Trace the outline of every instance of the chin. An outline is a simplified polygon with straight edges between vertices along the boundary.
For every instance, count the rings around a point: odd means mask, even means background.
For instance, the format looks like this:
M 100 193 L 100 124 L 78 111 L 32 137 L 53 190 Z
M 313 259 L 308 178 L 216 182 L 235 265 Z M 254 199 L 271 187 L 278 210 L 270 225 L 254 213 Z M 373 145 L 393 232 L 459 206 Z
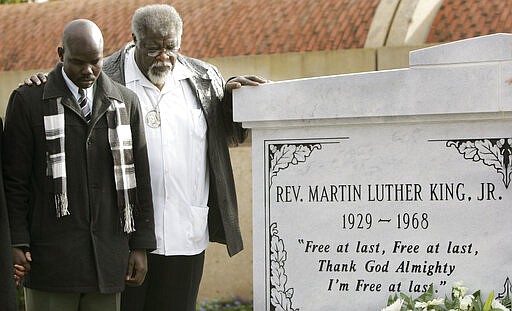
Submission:
M 95 81 L 84 81 L 79 83 L 76 85 L 83 89 L 85 89 L 89 88 L 93 85 Z
M 149 80 L 154 84 L 157 85 L 163 85 L 165 82 L 170 71 L 170 70 L 163 71 L 151 70 L 148 73 Z

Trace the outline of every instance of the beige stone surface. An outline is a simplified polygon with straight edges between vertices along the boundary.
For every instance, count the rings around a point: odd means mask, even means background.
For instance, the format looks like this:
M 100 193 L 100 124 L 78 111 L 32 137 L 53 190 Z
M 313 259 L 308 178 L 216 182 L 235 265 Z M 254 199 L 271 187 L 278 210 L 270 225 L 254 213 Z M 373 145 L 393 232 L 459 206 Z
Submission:
M 408 29 L 404 42 L 405 45 L 420 45 L 427 41 L 427 38 L 432 27 L 433 22 L 443 1 L 441 0 L 420 0 L 415 10 L 410 23 Z
M 387 38 L 388 38 L 389 30 L 393 22 L 394 17 L 397 9 L 400 2 L 399 0 L 381 0 L 378 6 L 371 24 L 365 44 L 365 48 L 375 48 L 385 46 Z
M 419 0 L 409 0 L 407 1 L 401 1 L 395 14 L 386 42 L 385 46 L 400 46 L 404 45 L 405 39 L 410 26 L 412 23 L 412 19 L 416 9 Z
M 409 65 L 409 52 L 421 48 L 425 46 L 404 46 L 402 47 L 382 47 L 377 49 L 377 70 L 387 70 L 392 69 L 407 68 Z

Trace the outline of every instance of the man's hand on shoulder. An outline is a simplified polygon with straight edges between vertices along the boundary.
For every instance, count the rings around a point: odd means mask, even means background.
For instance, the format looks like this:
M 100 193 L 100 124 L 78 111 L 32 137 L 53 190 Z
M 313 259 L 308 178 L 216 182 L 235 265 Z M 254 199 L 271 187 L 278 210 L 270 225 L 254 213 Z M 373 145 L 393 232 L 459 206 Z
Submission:
M 23 82 L 18 85 L 20 86 L 24 86 L 22 85 L 28 86 L 39 85 L 43 84 L 47 82 L 47 73 L 39 73 L 41 72 L 37 73 L 28 78 L 26 78 Z
M 271 82 L 271 81 L 264 78 L 257 76 L 251 75 L 249 76 L 239 76 L 229 79 L 227 83 L 226 84 L 226 91 L 230 92 L 234 89 L 237 89 L 242 87 L 243 86 L 255 86 L 266 83 Z

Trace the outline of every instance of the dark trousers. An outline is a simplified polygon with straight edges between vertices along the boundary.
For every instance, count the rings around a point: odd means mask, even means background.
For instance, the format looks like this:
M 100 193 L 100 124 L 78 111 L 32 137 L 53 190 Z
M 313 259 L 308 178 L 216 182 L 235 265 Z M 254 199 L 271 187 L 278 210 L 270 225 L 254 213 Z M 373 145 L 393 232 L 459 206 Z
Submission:
M 28 311 L 74 311 L 78 310 L 83 311 L 118 311 L 120 308 L 120 293 L 109 294 L 91 293 L 67 293 L 42 291 L 28 288 L 24 288 L 26 309 Z
M 205 252 L 191 256 L 165 256 L 152 254 L 148 254 L 148 271 L 144 283 L 139 287 L 126 287 L 121 297 L 121 311 L 192 311 L 196 310 L 196 302 L 203 271 Z

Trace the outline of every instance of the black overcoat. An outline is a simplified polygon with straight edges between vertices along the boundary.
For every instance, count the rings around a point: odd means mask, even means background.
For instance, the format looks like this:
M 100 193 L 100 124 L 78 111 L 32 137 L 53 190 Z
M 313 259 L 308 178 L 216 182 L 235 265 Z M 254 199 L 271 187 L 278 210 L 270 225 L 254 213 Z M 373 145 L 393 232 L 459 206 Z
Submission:
M 17 88 L 12 94 L 7 108 L 3 149 L 3 162 L 5 189 L 13 244 L 29 244 L 32 255 L 31 271 L 23 284 L 30 288 L 49 291 L 115 293 L 123 290 L 128 258 L 130 249 L 155 249 L 154 223 L 148 160 L 143 126 L 138 99 L 134 93 L 113 81 L 102 73 L 96 82 L 92 118 L 90 125 L 85 121 L 75 100 L 63 80 L 60 63 L 48 76 L 48 82 L 42 86 Z M 136 231 L 129 235 L 125 234 L 121 225 L 120 211 L 117 207 L 112 155 L 108 139 L 106 112 L 113 99 L 124 102 L 130 117 L 137 188 L 137 200 L 135 223 Z M 67 187 L 70 215 L 57 218 L 51 192 L 53 181 L 45 175 L 47 167 L 45 137 L 43 118 L 43 107 L 59 98 L 64 106 Z
M 0 167 L 0 285 L 0 302 L 2 310 L 9 311 L 13 311 L 17 310 L 15 285 L 13 275 L 13 264 L 11 252 L 11 245 L 7 214 L 7 209 L 5 200 L 2 173 Z M 1 146 L 3 128 L 2 121 L 0 118 L 0 148 Z

